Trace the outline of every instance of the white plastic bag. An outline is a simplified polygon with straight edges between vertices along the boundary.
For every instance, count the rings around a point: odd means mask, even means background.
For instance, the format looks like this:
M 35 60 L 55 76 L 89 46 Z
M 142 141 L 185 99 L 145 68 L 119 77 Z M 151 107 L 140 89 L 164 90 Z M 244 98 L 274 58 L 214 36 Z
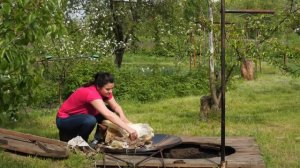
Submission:
M 81 147 L 87 147 L 91 149 L 92 149 L 89 145 L 81 136 L 78 136 L 74 138 L 70 140 L 69 140 L 67 144 L 68 144 L 68 147 L 73 148 L 78 147 L 76 146 Z

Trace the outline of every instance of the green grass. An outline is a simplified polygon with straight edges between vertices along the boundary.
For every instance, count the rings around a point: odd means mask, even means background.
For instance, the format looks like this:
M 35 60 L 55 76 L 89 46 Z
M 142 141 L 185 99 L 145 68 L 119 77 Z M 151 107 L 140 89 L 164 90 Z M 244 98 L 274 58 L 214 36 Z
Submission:
M 268 167 L 299 167 L 300 147 L 300 143 L 296 141 L 300 136 L 300 124 L 299 107 L 300 93 L 299 89 L 300 85 L 300 80 L 291 78 L 286 76 L 276 75 L 264 75 L 254 81 L 245 82 L 240 85 L 237 90 L 228 94 L 228 109 L 227 122 L 228 120 L 227 134 L 230 135 L 240 136 L 242 135 L 253 136 L 256 138 Z
M 284 75 L 270 67 L 264 67 L 264 74 L 259 74 L 255 81 L 245 81 L 236 79 L 233 89 L 226 92 L 226 136 L 250 136 L 255 138 L 262 154 L 264 160 L 268 168 L 295 168 L 300 167 L 300 109 L 300 79 L 295 79 Z M 189 96 L 191 97 L 176 98 L 159 101 L 159 102 L 140 104 L 124 101 L 120 102 L 127 114 L 128 118 L 135 122 L 149 123 L 154 129 L 155 133 L 162 133 L 175 135 L 202 136 L 220 136 L 220 124 L 218 115 L 213 116 L 206 122 L 199 120 L 199 108 L 200 96 Z M 20 114 L 20 121 L 12 123 L 8 122 L 3 115 L 0 121 L 1 127 L 31 134 L 57 139 L 58 135 L 55 124 L 55 114 L 57 109 L 49 109 L 45 110 L 33 110 L 24 114 Z M 45 159 L 29 156 L 21 156 L 2 151 L 0 151 L 0 157 L 1 167 L 92 167 L 95 160 L 100 159 L 100 155 L 90 158 L 77 154 L 71 154 L 69 158 L 65 160 L 59 160 Z

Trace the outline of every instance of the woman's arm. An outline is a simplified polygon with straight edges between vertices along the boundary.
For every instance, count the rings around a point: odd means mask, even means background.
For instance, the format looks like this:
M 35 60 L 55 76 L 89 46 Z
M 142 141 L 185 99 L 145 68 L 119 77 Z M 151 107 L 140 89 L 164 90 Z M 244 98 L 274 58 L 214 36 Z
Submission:
M 114 112 L 118 113 L 118 114 L 122 121 L 126 123 L 130 123 L 130 122 L 126 117 L 124 112 L 120 105 L 116 102 L 116 100 L 112 97 L 113 98 L 107 101 L 107 102 L 110 107 Z
M 129 136 L 131 140 L 135 140 L 137 137 L 138 136 L 136 130 L 135 130 L 127 125 L 126 123 L 119 118 L 116 114 L 111 112 L 105 105 L 103 101 L 104 100 L 98 99 L 91 102 L 91 103 L 95 109 L 107 119 L 114 123 L 115 124 L 126 130 L 129 134 Z

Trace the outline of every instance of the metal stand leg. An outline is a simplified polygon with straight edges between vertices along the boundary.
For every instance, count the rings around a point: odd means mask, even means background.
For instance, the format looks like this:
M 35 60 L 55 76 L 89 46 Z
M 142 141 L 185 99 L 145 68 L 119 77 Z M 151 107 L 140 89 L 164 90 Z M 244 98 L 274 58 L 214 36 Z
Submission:
M 120 161 L 121 161 L 127 164 L 127 166 L 134 168 L 138 168 L 140 164 L 148 160 L 153 156 L 159 153 L 160 153 L 161 159 L 160 157 L 161 164 L 162 162 L 162 167 L 165 167 L 164 160 L 162 152 L 165 149 L 160 149 L 159 151 L 155 152 L 143 159 L 136 163 L 134 163 L 124 160 L 120 158 L 104 152 L 103 151 L 101 152 L 103 155 L 103 164 L 104 168 L 106 167 L 105 155 L 106 156 L 108 156 Z
M 134 167 L 134 164 L 132 163 L 117 157 L 107 153 L 103 152 L 104 158 L 104 162 L 105 160 L 105 155 L 106 155 L 115 159 L 123 162 L 127 164 L 128 166 L 133 167 Z M 106 165 L 106 164 L 107 163 L 103 162 L 105 168 Z
M 226 168 L 227 166 L 227 161 L 222 161 L 220 167 L 221 168 Z
M 163 157 L 162 152 L 164 149 L 160 149 L 160 150 L 152 154 L 144 159 L 143 159 L 135 164 L 137 165 L 137 166 L 143 162 L 148 160 L 149 159 L 153 156 L 157 154 L 158 153 L 160 153 L 163 166 L 164 167 Z
M 106 168 L 106 162 L 105 157 L 105 153 L 103 153 L 103 162 L 104 168 Z

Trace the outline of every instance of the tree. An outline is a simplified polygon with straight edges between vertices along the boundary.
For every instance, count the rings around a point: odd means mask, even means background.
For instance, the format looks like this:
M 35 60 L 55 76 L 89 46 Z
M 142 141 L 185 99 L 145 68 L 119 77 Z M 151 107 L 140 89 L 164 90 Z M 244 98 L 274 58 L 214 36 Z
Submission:
M 213 14 L 214 5 L 216 5 L 212 2 L 214 1 L 208 0 L 208 12 L 209 22 L 207 26 L 209 31 L 209 35 L 208 33 L 209 39 L 209 61 L 209 81 L 210 95 L 206 96 L 202 96 L 200 99 L 200 116 L 202 120 L 206 120 L 209 112 L 212 111 L 219 111 L 220 109 L 221 92 L 221 88 L 220 83 L 221 83 L 220 72 L 217 72 L 215 67 L 216 65 L 217 60 L 215 56 L 215 46 L 216 41 L 214 37 L 215 33 L 214 22 L 214 12 Z M 228 75 L 229 76 L 232 70 L 231 70 Z
M 13 112 L 10 114 L 15 114 L 16 111 L 28 103 L 32 102 L 32 90 L 35 85 L 38 78 L 34 68 L 35 61 L 40 55 L 34 55 L 33 51 L 36 43 L 41 43 L 45 36 L 55 36 L 64 30 L 62 22 L 63 20 L 63 14 L 61 10 L 61 4 L 57 1 L 53 0 L 45 1 L 34 0 L 30 1 L 26 0 L 13 1 L 7 0 L 2 0 L 0 8 L 0 83 L 1 87 L 0 96 L 0 112 Z
M 123 60 L 123 56 L 125 51 L 137 37 L 136 37 L 135 33 L 143 13 L 144 6 L 151 2 L 139 0 L 135 1 L 111 0 L 96 0 L 88 2 L 85 9 L 88 21 L 90 23 L 91 29 L 95 30 L 95 35 L 99 35 L 104 36 L 106 40 L 109 44 L 111 46 L 112 52 L 115 56 L 115 64 L 120 68 Z

